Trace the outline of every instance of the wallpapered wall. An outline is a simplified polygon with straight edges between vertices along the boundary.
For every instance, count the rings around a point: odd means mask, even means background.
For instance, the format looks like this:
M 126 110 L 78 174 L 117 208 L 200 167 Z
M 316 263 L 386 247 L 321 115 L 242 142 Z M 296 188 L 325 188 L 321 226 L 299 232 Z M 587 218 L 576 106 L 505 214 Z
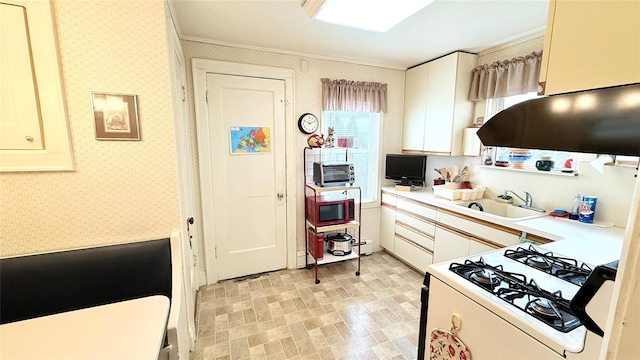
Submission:
M 197 154 L 197 141 L 195 131 L 195 121 L 192 78 L 190 63 L 192 58 L 200 58 L 283 68 L 295 69 L 294 113 L 295 121 L 300 114 L 310 112 L 320 116 L 322 111 L 320 78 L 342 79 L 388 83 L 388 112 L 384 115 L 382 149 L 383 153 L 401 151 L 403 101 L 404 95 L 404 71 L 306 57 L 230 47 L 183 40 L 181 43 L 188 68 L 187 74 L 190 104 L 193 152 Z M 304 250 L 304 242 L 303 163 L 303 149 L 306 145 L 307 137 L 298 131 L 296 123 L 286 125 L 296 127 L 295 136 L 297 199 L 297 250 Z M 362 239 L 378 239 L 379 207 L 363 209 Z M 199 258 L 204 259 L 204 248 L 202 230 L 199 229 Z M 308 61 L 308 71 L 304 73 L 301 69 L 301 60 Z M 199 180 L 194 178 L 194 186 L 200 198 Z M 198 169 L 197 159 L 194 159 L 193 168 Z M 200 261 L 201 271 L 205 261 Z
M 54 1 L 54 13 L 76 169 L 68 172 L 0 173 L 0 255 L 4 256 L 164 237 L 179 228 L 179 208 L 174 133 L 171 109 L 163 1 Z M 90 93 L 93 91 L 137 94 L 142 141 L 95 141 Z

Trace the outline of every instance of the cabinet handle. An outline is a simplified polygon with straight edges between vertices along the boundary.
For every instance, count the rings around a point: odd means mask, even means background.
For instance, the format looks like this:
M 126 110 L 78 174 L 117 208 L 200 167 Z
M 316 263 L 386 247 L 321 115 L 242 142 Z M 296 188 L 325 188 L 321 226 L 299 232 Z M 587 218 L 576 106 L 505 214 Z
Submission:
M 26 141 L 31 142 L 33 141 L 33 137 L 32 137 L 28 135 L 26 136 L 25 137 Z
M 407 238 L 397 233 L 394 233 L 395 237 L 421 250 L 425 251 L 431 255 L 433 255 L 433 250 L 431 250 L 422 246 Z

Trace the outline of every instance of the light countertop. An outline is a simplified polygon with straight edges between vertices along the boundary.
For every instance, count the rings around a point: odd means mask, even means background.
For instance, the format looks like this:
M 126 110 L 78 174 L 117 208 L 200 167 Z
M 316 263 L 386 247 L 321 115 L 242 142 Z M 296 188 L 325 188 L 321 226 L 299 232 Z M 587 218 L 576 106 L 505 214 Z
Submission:
M 427 189 L 415 191 L 396 191 L 393 186 L 383 187 L 381 191 L 411 199 L 440 208 L 457 212 L 464 215 L 552 240 L 554 242 L 544 245 L 543 247 L 558 254 L 569 256 L 594 265 L 605 263 L 619 259 L 624 239 L 625 229 L 617 227 L 602 227 L 564 218 L 558 218 L 547 215 L 535 218 L 515 221 L 507 221 L 489 216 L 479 211 L 456 205 L 456 204 L 464 201 L 456 201 L 435 197 L 431 189 Z
M 169 298 L 157 295 L 51 315 L 0 325 L 0 358 L 5 359 L 142 359 L 157 360 L 164 337 L 169 309 Z

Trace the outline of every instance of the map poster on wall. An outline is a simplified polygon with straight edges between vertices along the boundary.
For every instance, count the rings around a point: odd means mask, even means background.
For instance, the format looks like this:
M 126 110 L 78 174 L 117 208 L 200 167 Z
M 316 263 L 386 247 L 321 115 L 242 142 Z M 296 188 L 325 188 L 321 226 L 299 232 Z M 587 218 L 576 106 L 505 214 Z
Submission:
M 271 148 L 270 127 L 236 127 L 232 126 L 230 129 L 230 151 L 232 155 L 239 154 L 253 154 L 271 152 Z

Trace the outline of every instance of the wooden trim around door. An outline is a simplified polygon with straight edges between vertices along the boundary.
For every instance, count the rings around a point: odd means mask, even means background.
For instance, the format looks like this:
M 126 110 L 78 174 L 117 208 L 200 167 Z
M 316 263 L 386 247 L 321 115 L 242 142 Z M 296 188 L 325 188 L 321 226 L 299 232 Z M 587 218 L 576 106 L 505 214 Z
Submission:
M 290 124 L 295 122 L 293 109 L 295 85 L 295 70 L 289 69 L 196 58 L 192 58 L 192 70 L 195 110 L 198 141 L 200 147 L 201 142 L 200 138 L 210 133 L 206 121 L 208 115 L 207 110 L 206 77 L 208 73 L 214 73 L 252 77 L 259 77 L 280 80 L 285 82 L 285 123 Z M 296 232 L 298 228 L 296 212 L 297 206 L 297 193 L 296 166 L 286 166 L 286 185 L 285 191 L 286 209 L 286 249 L 287 269 L 298 268 L 297 255 Z M 218 279 L 214 225 L 205 220 L 203 222 L 204 243 L 207 284 L 217 283 Z M 210 163 L 211 153 L 210 148 L 209 151 L 199 151 L 200 188 L 205 190 L 201 192 L 201 198 L 211 198 L 212 185 L 210 180 L 212 176 Z M 285 164 L 296 164 L 294 127 L 285 126 Z M 213 204 L 206 202 L 202 202 L 202 213 L 203 219 L 213 219 Z

